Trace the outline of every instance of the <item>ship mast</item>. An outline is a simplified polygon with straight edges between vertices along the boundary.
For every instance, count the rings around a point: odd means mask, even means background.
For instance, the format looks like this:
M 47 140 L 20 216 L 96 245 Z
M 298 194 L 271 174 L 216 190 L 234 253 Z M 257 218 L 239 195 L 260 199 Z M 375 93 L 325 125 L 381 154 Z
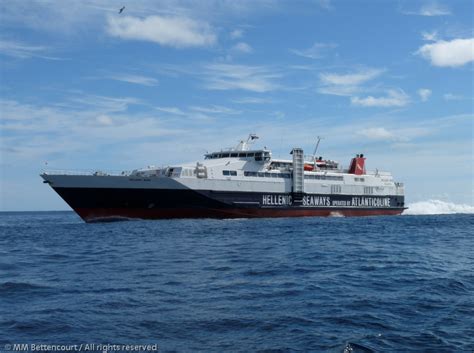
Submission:
M 317 137 L 317 141 L 313 154 L 313 162 L 316 163 L 316 155 L 320 142 L 322 139 L 322 137 L 318 136 Z
M 247 141 L 245 141 L 241 140 L 239 144 L 236 146 L 235 150 L 240 151 L 246 151 L 248 150 L 250 145 L 253 144 L 254 140 L 255 140 L 259 138 L 256 134 L 252 133 L 248 135 Z

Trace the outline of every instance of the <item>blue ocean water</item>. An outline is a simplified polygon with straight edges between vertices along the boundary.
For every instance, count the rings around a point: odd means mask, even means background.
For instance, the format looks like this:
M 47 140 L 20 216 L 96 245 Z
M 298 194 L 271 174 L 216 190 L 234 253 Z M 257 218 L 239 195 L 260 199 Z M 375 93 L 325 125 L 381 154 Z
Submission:
M 474 346 L 474 215 L 401 216 L 397 217 L 142 221 L 84 224 L 73 212 L 50 212 L 46 213 L 0 213 L 0 351 L 10 344 L 158 344 L 160 352 L 371 352 L 473 352 Z

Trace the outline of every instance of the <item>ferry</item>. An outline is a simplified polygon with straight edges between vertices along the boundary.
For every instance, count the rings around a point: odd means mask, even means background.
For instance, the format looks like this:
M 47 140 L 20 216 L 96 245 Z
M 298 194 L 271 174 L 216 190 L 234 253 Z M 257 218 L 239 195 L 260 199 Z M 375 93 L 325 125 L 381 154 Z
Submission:
M 343 168 L 338 162 L 316 156 L 319 140 L 312 155 L 306 156 L 302 148 L 293 148 L 288 159 L 273 158 L 271 150 L 264 148 L 257 149 L 252 147 L 258 136 L 251 133 L 248 138 L 239 142 L 236 147 L 204 154 L 204 160 L 191 163 L 160 167 L 149 166 L 129 172 L 111 173 L 99 171 L 86 172 L 56 171 L 52 170 L 43 172 L 40 177 L 86 222 L 134 219 L 215 218 L 297 217 L 310 216 L 355 216 L 400 215 L 405 209 L 403 182 L 395 182 L 390 172 L 366 171 L 364 154 L 355 154 L 347 168 Z

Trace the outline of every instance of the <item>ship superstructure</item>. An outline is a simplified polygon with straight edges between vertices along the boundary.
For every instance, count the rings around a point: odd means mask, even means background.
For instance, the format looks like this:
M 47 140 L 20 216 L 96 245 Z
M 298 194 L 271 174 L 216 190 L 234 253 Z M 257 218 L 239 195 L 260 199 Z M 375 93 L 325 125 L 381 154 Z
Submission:
M 110 220 L 132 218 L 154 219 L 175 218 L 231 218 L 264 217 L 333 216 L 396 215 L 404 211 L 404 184 L 394 181 L 391 173 L 378 171 L 372 172 L 365 171 L 365 155 L 359 154 L 352 159 L 348 168 L 344 169 L 335 161 L 324 159 L 315 155 L 305 156 L 301 148 L 292 148 L 291 159 L 275 159 L 267 148 L 254 149 L 252 144 L 258 137 L 252 133 L 247 140 L 230 149 L 207 153 L 202 161 L 159 168 L 151 166 L 133 171 L 114 174 L 101 172 L 79 173 L 60 171 L 48 171 L 40 175 L 85 221 Z

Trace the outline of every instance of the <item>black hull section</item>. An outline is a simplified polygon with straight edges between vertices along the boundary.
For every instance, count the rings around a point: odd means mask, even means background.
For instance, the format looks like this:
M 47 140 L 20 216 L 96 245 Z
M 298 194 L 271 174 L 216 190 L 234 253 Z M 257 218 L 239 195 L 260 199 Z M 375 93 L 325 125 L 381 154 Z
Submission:
M 130 189 L 108 188 L 53 188 L 86 222 L 96 221 L 121 220 L 130 218 L 151 219 L 192 218 L 234 218 L 279 217 L 330 216 L 351 216 L 396 215 L 404 211 L 404 196 L 317 195 L 309 194 L 302 195 L 250 192 L 225 192 L 208 190 L 198 191 L 187 189 L 176 190 L 166 189 Z

